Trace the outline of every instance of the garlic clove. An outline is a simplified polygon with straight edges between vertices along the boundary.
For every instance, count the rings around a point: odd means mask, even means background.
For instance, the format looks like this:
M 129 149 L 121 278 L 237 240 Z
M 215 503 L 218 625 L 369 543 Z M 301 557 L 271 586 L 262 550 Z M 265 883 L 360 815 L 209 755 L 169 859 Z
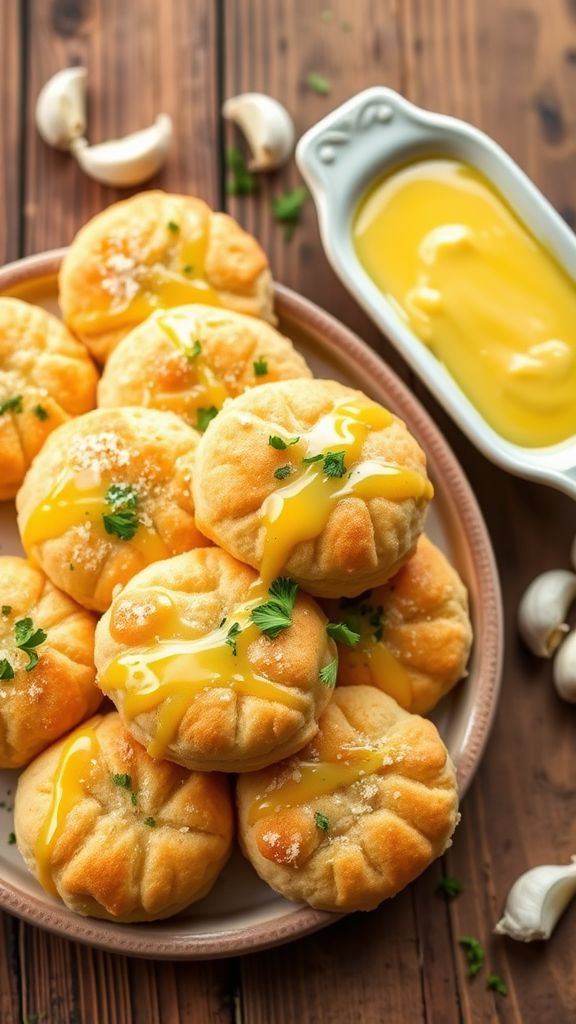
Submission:
M 561 916 L 571 900 L 576 894 L 576 856 L 572 856 L 570 865 L 541 865 L 522 874 L 513 885 L 508 895 L 503 916 L 494 929 L 496 934 L 503 934 L 519 941 L 527 942 L 549 938 Z
M 36 124 L 42 139 L 50 145 L 65 150 L 69 149 L 73 140 L 82 136 L 86 128 L 86 68 L 77 66 L 64 69 L 58 72 L 47 81 L 38 95 L 35 112 Z
M 525 642 L 533 653 L 542 657 L 550 657 L 562 641 L 564 634 L 568 632 L 569 627 L 564 621 L 569 608 L 576 597 L 576 574 L 563 570 L 551 570 L 540 575 L 534 579 L 525 592 L 521 600 L 518 612 L 518 628 Z
M 573 631 L 566 639 L 555 656 L 553 667 L 553 681 L 558 694 L 563 699 L 572 703 L 576 703 L 576 631 Z
M 76 139 L 70 148 L 81 166 L 88 175 L 101 183 L 114 186 L 127 187 L 140 184 L 152 177 L 165 163 L 172 136 L 172 121 L 168 115 L 160 114 L 152 126 L 121 138 L 91 146 L 83 139 Z
M 223 116 L 237 125 L 243 133 L 250 149 L 251 155 L 248 166 L 252 171 L 268 171 L 278 168 L 288 160 L 294 146 L 295 132 L 293 121 L 285 107 L 270 96 L 260 93 L 244 93 L 226 100 L 222 109 Z

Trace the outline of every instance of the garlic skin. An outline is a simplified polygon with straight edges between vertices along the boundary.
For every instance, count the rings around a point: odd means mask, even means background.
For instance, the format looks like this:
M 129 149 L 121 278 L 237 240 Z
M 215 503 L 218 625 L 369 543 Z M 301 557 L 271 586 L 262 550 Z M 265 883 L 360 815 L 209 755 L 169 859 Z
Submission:
M 518 628 L 525 642 L 532 652 L 539 656 L 549 658 L 560 644 L 564 635 L 570 629 L 565 621 L 568 610 L 576 597 L 576 574 L 565 570 L 550 570 L 535 578 L 524 593 L 519 606 L 518 615 Z
M 74 140 L 82 136 L 86 129 L 86 81 L 87 73 L 85 68 L 79 66 L 64 69 L 58 72 L 47 81 L 41 90 L 36 101 L 35 116 L 38 131 L 44 141 L 53 147 L 68 150 Z
M 548 939 L 569 903 L 576 894 L 576 856 L 573 855 L 569 865 L 542 865 L 534 868 L 521 875 L 513 885 L 508 895 L 503 916 L 494 929 L 495 934 L 506 935 L 518 941 L 526 942 Z
M 71 148 L 73 154 L 86 174 L 103 184 L 122 187 L 128 187 L 141 184 L 156 174 L 165 163 L 172 137 L 172 121 L 168 115 L 160 114 L 152 126 L 118 139 L 90 146 L 84 138 L 78 138 L 73 141 Z
M 564 700 L 571 703 L 576 703 L 576 631 L 573 631 L 566 639 L 556 654 L 553 665 L 553 677 L 554 685 L 559 696 Z
M 251 157 L 248 164 L 250 171 L 269 171 L 280 167 L 287 161 L 294 147 L 295 131 L 292 119 L 284 106 L 270 96 L 260 93 L 243 93 L 224 101 L 222 115 L 240 128 L 245 137 L 251 152 Z

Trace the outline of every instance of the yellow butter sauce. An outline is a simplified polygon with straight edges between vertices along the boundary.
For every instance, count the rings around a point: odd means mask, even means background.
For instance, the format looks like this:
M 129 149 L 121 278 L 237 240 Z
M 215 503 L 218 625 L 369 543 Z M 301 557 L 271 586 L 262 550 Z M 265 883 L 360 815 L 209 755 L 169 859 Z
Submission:
M 339 646 L 339 668 L 342 680 L 372 685 L 377 687 L 397 701 L 400 706 L 407 710 L 411 710 L 412 700 L 412 688 L 409 675 L 405 667 L 395 656 L 382 640 L 378 641 L 363 630 L 360 640 L 354 648 Z
M 35 846 L 38 879 L 45 890 L 52 895 L 57 895 L 57 890 L 52 873 L 52 852 L 65 827 L 67 817 L 71 811 L 86 796 L 85 785 L 91 772 L 91 762 L 98 754 L 97 727 L 103 716 L 96 716 L 71 733 L 63 746 L 59 761 L 54 775 L 49 809 L 38 836 Z
M 465 164 L 449 159 L 426 159 L 401 167 L 377 181 L 360 203 L 353 226 L 353 242 L 360 261 L 371 278 L 418 337 L 428 345 L 490 425 L 506 439 L 524 446 L 544 446 L 563 441 L 576 433 L 576 295 L 574 282 L 512 211 L 503 198 L 480 173 Z
M 305 466 L 300 459 L 301 470 L 284 485 L 273 492 L 263 506 L 264 545 L 262 558 L 261 575 L 266 582 L 274 579 L 285 566 L 292 551 L 298 544 L 318 537 L 326 526 L 331 512 L 337 502 L 348 495 L 366 499 L 380 497 L 395 501 L 432 496 L 433 486 L 423 474 L 375 459 L 359 462 L 363 445 L 370 430 L 384 430 L 392 421 L 392 415 L 378 404 L 367 402 L 343 402 L 322 418 L 302 438 L 306 446 L 305 458 L 328 452 L 344 452 L 345 475 L 341 477 L 326 476 L 322 460 Z
M 384 767 L 384 751 L 358 747 L 342 750 L 342 761 L 312 761 L 295 762 L 293 771 L 278 786 L 268 788 L 257 795 L 248 812 L 248 821 L 251 826 L 262 818 L 294 806 L 300 806 L 322 796 L 328 796 L 340 789 L 350 786 L 368 775 L 374 774 Z
M 263 635 L 250 618 L 251 610 L 268 597 L 259 580 L 251 591 L 248 601 L 234 610 L 216 630 L 202 636 L 182 619 L 170 593 L 162 588 L 146 591 L 156 602 L 152 628 L 161 636 L 153 644 L 115 658 L 100 675 L 100 685 L 105 693 L 117 690 L 124 691 L 123 711 L 129 721 L 143 713 L 159 708 L 154 736 L 147 749 L 151 756 L 162 757 L 176 735 L 182 720 L 196 695 L 208 689 L 217 689 L 276 702 L 298 711 L 305 711 L 307 702 L 301 694 L 274 682 L 254 670 L 250 658 L 250 646 Z M 236 622 L 241 631 L 234 639 L 236 654 L 227 640 L 229 631 Z M 111 630 L 114 636 L 114 611 Z
M 50 493 L 32 512 L 26 523 L 22 538 L 25 551 L 30 555 L 32 547 L 47 540 L 62 536 L 69 529 L 88 523 L 97 536 L 113 540 L 112 535 L 106 533 L 102 517 L 113 512 L 111 505 L 106 502 L 106 494 L 113 480 L 105 476 L 94 483 L 90 474 L 74 474 L 65 470 Z M 170 552 L 158 534 L 152 529 L 140 523 L 134 536 L 124 542 L 139 552 L 147 563 L 167 558 Z
M 168 394 L 156 393 L 156 398 L 172 400 L 180 404 L 185 400 L 187 413 L 191 413 L 200 408 L 214 407 L 220 409 L 230 394 L 224 382 L 220 380 L 204 358 L 201 351 L 197 354 L 194 353 L 194 342 L 199 340 L 194 332 L 195 320 L 193 312 L 188 314 L 184 311 L 157 314 L 156 322 L 173 343 L 188 358 L 190 367 L 196 379 L 192 388 Z

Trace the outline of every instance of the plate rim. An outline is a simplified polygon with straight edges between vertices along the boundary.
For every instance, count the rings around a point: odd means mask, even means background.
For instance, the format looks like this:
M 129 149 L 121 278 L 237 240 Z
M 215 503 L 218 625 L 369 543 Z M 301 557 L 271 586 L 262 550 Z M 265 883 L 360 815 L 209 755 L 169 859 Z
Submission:
M 480 508 L 464 471 L 448 442 L 418 399 L 383 359 L 349 328 L 316 304 L 285 286 L 274 283 L 274 294 L 282 312 L 322 337 L 324 343 L 346 361 L 354 361 L 379 385 L 386 388 L 392 400 L 408 411 L 411 430 L 426 437 L 426 451 L 442 464 L 443 484 L 465 525 L 470 553 L 483 594 L 491 599 L 484 609 L 485 620 L 479 673 L 481 700 L 477 702 L 467 735 L 464 750 L 457 769 L 460 798 L 464 796 L 480 763 L 490 732 L 498 703 L 504 648 L 504 622 L 499 577 L 490 538 Z M 22 893 L 0 878 L 0 907 L 37 926 L 100 949 L 125 955 L 160 959 L 197 960 L 226 957 L 262 950 L 308 935 L 341 919 L 343 915 L 296 905 L 278 920 L 249 924 L 222 934 L 202 936 L 174 934 L 166 939 L 125 932 L 130 926 L 75 915 L 62 904 L 45 902 L 42 897 Z M 27 256 L 0 267 L 0 295 L 30 280 L 55 277 L 67 248 L 63 247 Z

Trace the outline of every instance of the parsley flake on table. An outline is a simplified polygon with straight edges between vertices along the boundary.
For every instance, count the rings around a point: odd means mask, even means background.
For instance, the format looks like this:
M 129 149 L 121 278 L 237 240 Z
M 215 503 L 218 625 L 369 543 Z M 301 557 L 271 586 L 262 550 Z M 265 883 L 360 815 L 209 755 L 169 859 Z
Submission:
M 485 954 L 484 949 L 480 941 L 473 937 L 465 936 L 458 939 L 459 944 L 464 947 L 468 966 L 468 974 L 473 977 L 476 976 L 483 966 L 485 961 Z
M 329 819 L 324 813 L 316 811 L 314 815 L 314 821 L 316 826 L 319 830 L 323 832 L 327 832 L 330 826 Z
M 309 194 L 306 188 L 302 186 L 287 192 L 283 195 L 272 200 L 272 212 L 275 219 L 284 225 L 284 235 L 285 241 L 290 241 L 294 232 L 295 227 L 299 222 L 302 209 L 307 199 Z
M 447 898 L 453 898 L 460 894 L 464 890 L 464 885 L 462 881 L 454 877 L 442 877 L 437 886 L 437 893 Z
M 229 171 L 226 188 L 228 194 L 239 196 L 253 194 L 257 189 L 256 178 L 248 169 L 244 155 L 236 146 L 229 146 L 226 152 L 226 165 Z
M 321 682 L 326 686 L 330 688 L 334 687 L 336 683 L 338 665 L 337 660 L 333 660 L 321 669 L 319 675 L 320 682 Z
M 7 412 L 22 413 L 22 395 L 17 395 L 4 401 L 5 402 L 0 403 L 0 416 L 4 415 Z
M 287 577 L 278 577 L 272 584 L 269 589 L 270 600 L 254 608 L 251 613 L 251 618 L 261 631 L 271 639 L 276 639 L 280 632 L 292 625 L 292 614 L 298 588 L 298 584 Z
M 270 435 L 268 441 L 270 446 L 277 450 L 284 450 L 298 443 L 301 438 L 298 436 L 287 441 L 276 435 Z
M 488 975 L 486 982 L 486 988 L 494 991 L 503 996 L 507 996 L 508 992 L 507 985 L 499 975 L 492 973 Z
M 49 414 L 45 407 L 37 403 L 32 409 L 33 413 L 40 421 L 44 421 L 49 418 Z
M 354 646 L 360 641 L 360 634 L 352 630 L 349 626 L 342 622 L 338 623 L 329 622 L 326 627 L 326 631 L 329 636 L 337 642 L 349 646 Z
M 253 362 L 253 367 L 255 376 L 264 376 L 268 374 L 268 362 L 264 357 L 260 357 Z
M 4 659 L 0 659 L 0 680 L 6 681 L 14 679 L 15 674 L 11 664 L 6 658 L 2 658 Z
M 237 638 L 241 632 L 241 628 L 239 622 L 234 622 L 229 629 L 225 638 L 225 642 L 231 649 L 233 655 L 237 657 Z
M 320 73 L 312 71 L 306 75 L 304 82 L 310 89 L 318 95 L 325 96 L 329 94 L 331 90 L 331 84 L 330 80 Z
M 112 773 L 112 780 L 114 784 L 120 787 L 128 790 L 131 789 L 132 784 L 132 780 L 130 774 L 126 773 Z
M 47 634 L 43 629 L 34 627 L 32 618 L 26 617 L 26 618 L 16 621 L 14 626 L 16 646 L 28 655 L 29 660 L 24 669 L 28 672 L 35 668 L 39 661 L 39 657 L 35 649 L 37 647 L 44 643 L 47 638 Z
M 10 832 L 8 836 L 8 845 L 15 845 L 16 843 L 16 836 L 14 832 Z
M 285 479 L 293 473 L 293 468 L 289 463 L 276 469 L 273 475 L 276 479 L 281 480 Z
M 105 496 L 105 500 L 111 507 L 111 513 L 102 513 L 103 524 L 107 533 L 116 536 L 122 540 L 129 540 L 133 538 L 137 531 L 139 524 L 137 513 L 137 495 L 132 485 L 120 483 L 122 484 L 112 484 L 108 489 Z
M 218 409 L 214 406 L 206 408 L 201 407 L 197 409 L 197 417 L 196 428 L 200 433 L 204 433 L 212 419 L 216 417 L 218 413 Z

